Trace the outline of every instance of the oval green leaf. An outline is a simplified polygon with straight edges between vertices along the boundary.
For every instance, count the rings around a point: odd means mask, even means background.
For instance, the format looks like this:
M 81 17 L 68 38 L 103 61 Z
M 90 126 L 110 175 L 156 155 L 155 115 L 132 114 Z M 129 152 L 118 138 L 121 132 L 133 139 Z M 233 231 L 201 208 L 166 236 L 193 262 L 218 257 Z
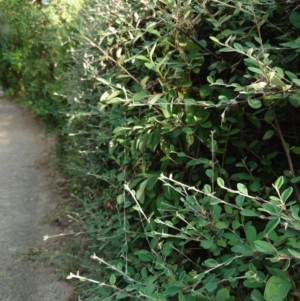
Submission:
M 264 233 L 267 235 L 276 228 L 280 221 L 280 218 L 277 217 L 277 218 L 270 220 L 267 224 L 265 228 Z
M 218 177 L 217 179 L 217 183 L 219 187 L 224 187 L 225 185 L 224 180 L 223 179 Z
M 245 209 L 241 211 L 241 215 L 251 217 L 255 217 L 259 216 L 256 212 L 250 209 Z
M 284 203 L 285 203 L 292 193 L 293 192 L 293 188 L 291 187 L 288 188 L 282 192 L 281 197 Z
M 299 107 L 300 105 L 300 92 L 295 92 L 295 93 L 289 96 L 289 102 L 292 106 L 297 107 Z
M 260 100 L 256 100 L 249 98 L 248 97 L 248 102 L 249 106 L 253 108 L 254 109 L 259 109 L 262 105 L 261 101 Z
M 290 21 L 293 26 L 297 28 L 300 28 L 300 13 L 299 13 L 295 11 L 293 11 L 290 16 Z
M 264 293 L 264 297 L 266 301 L 282 301 L 287 295 L 290 289 L 291 285 L 288 279 L 285 279 L 278 276 L 271 276 L 266 285 Z
M 283 176 L 280 176 L 276 181 L 274 184 L 274 186 L 278 189 L 280 189 L 284 182 L 284 180 Z
M 248 191 L 245 185 L 241 183 L 238 183 L 237 186 L 238 191 L 245 195 L 248 195 Z
M 111 274 L 109 280 L 110 285 L 114 286 L 114 285 L 116 281 L 116 276 L 113 274 Z
M 216 297 L 216 301 L 226 301 L 230 300 L 230 294 L 228 289 L 226 288 L 222 288 L 217 292 Z
M 263 137 L 263 140 L 267 140 L 271 138 L 274 134 L 274 130 L 270 130 L 266 132 Z
M 268 254 L 274 254 L 274 251 L 271 245 L 269 245 L 271 244 L 265 241 L 257 240 L 255 242 L 254 240 L 254 245 L 257 251 L 261 252 L 259 253 Z

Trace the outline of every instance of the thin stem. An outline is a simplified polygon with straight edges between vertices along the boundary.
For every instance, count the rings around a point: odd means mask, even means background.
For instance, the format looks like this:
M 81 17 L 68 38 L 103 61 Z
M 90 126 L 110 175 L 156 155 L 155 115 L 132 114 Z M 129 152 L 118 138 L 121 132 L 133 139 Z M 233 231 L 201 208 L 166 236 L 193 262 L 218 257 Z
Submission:
M 293 165 L 289 150 L 286 145 L 281 129 L 275 112 L 273 109 L 274 117 L 275 127 L 278 134 L 283 148 L 288 162 L 289 168 L 293 179 L 295 176 L 295 174 Z M 300 203 L 300 193 L 296 183 L 293 183 L 293 185 L 297 198 L 299 205 Z

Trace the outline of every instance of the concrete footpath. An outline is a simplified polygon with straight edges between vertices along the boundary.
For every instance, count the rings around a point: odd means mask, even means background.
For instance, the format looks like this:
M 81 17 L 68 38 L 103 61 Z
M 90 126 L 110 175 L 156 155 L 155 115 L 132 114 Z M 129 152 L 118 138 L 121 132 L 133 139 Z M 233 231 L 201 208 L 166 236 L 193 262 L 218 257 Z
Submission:
M 30 113 L 18 105 L 1 97 L 0 102 L 0 301 L 68 301 L 73 289 L 64 281 L 59 281 L 57 276 L 51 268 L 42 262 L 35 264 L 29 260 L 24 260 L 28 251 L 37 248 L 43 243 L 43 236 L 52 234 L 60 230 L 51 227 L 42 222 L 48 212 L 52 210 L 54 205 L 53 195 L 48 184 L 47 171 L 43 165 L 43 158 L 49 154 L 45 144 L 46 140 L 43 127 L 39 121 Z

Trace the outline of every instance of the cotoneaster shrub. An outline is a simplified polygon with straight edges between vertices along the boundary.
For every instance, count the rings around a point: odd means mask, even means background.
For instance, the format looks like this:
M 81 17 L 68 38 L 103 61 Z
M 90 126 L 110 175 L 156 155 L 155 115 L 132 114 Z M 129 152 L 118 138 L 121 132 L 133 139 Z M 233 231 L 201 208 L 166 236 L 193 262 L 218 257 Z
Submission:
M 61 134 L 64 139 L 64 160 L 67 165 L 74 197 L 82 203 L 82 210 L 73 214 L 89 236 L 90 243 L 86 251 L 92 259 L 87 272 L 85 258 L 82 259 L 85 274 L 72 272 L 70 276 L 90 283 L 81 294 L 81 299 L 90 300 L 225 300 L 299 300 L 299 208 L 300 197 L 298 183 L 300 179 L 298 159 L 300 148 L 297 130 L 299 126 L 300 73 L 298 65 L 300 17 L 297 2 L 261 1 L 196 1 L 155 0 L 133 1 L 91 0 L 79 11 L 77 22 L 68 28 L 64 54 L 58 53 L 57 57 L 67 62 L 54 80 L 53 92 L 59 94 L 60 112 L 67 120 Z M 25 52 L 19 50 L 19 62 L 28 62 Z M 46 101 L 45 113 L 49 114 L 51 101 Z M 39 91 L 39 85 L 33 85 L 32 90 Z M 62 86 L 57 82 L 62 79 L 66 84 Z M 11 75 L 18 84 L 23 82 Z M 32 75 L 35 80 L 39 78 L 36 73 Z
M 298 55 L 299 12 L 295 3 L 260 2 L 178 1 L 136 1 L 92 1 L 82 13 L 82 22 L 78 28 L 77 47 L 74 51 L 74 65 L 68 76 L 72 89 L 65 94 L 69 104 L 69 127 L 65 130 L 71 134 L 69 165 L 78 194 L 86 209 L 84 219 L 96 241 L 90 251 L 92 258 L 99 262 L 99 268 L 92 268 L 92 276 L 86 277 L 79 274 L 69 276 L 96 283 L 86 296 L 87 300 L 280 300 L 298 298 L 298 256 L 299 167 L 297 163 L 299 152 L 298 133 L 299 80 Z

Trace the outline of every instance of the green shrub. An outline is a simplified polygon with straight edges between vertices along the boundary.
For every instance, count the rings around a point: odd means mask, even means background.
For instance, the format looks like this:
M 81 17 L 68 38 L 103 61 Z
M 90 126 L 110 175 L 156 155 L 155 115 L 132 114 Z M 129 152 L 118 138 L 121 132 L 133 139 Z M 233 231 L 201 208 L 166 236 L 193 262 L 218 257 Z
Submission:
M 63 109 L 62 97 L 54 95 L 59 93 L 63 86 L 64 82 L 61 72 L 65 72 L 71 61 L 71 57 L 69 53 L 70 46 L 69 43 L 72 30 L 70 26 L 75 20 L 77 12 L 81 5 L 82 1 L 73 1 L 72 5 L 65 1 L 60 1 L 52 0 L 50 5 L 43 4 L 39 1 L 27 1 L 14 0 L 10 1 L 0 1 L 0 20 L 2 24 L 0 31 L 1 43 L 0 50 L 0 82 L 8 96 L 17 96 L 30 105 L 32 109 L 54 127 L 63 122 L 63 116 L 61 112 Z
M 69 278 L 88 280 L 91 284 L 81 296 L 87 300 L 217 300 L 270 300 L 275 301 L 299 299 L 299 223 L 300 195 L 298 185 L 300 178 L 298 159 L 300 149 L 298 133 L 300 96 L 299 43 L 300 15 L 297 2 L 243 1 L 154 0 L 134 1 L 90 0 L 78 14 L 77 26 L 68 28 L 68 47 L 57 57 L 68 62 L 61 70 L 66 85 L 58 86 L 50 91 L 59 91 L 67 121 L 63 129 L 65 162 L 68 167 L 74 194 L 82 203 L 83 212 L 74 214 L 90 236 L 90 245 L 87 251 L 99 264 L 90 263 L 89 275 L 71 274 Z M 51 101 L 46 101 L 45 113 L 51 112 Z M 40 90 L 38 85 L 31 87 L 34 95 Z M 27 61 L 22 50 L 20 54 L 22 64 Z
M 90 280 L 96 284 L 88 300 L 111 300 L 127 298 L 131 300 L 281 300 L 298 296 L 298 228 L 299 194 L 297 184 L 300 179 L 297 158 L 300 149 L 297 135 L 299 98 L 298 36 L 300 24 L 296 4 L 288 3 L 211 1 L 132 1 L 122 2 L 93 0 L 82 13 L 83 19 L 78 30 L 73 68 L 68 75 L 71 88 L 66 94 L 70 107 L 69 127 L 66 132 L 71 133 L 69 164 L 77 191 L 88 213 L 84 218 L 98 243 L 90 250 L 93 258 L 100 263 L 102 278 L 97 270 Z M 89 279 L 71 273 L 70 278 Z

